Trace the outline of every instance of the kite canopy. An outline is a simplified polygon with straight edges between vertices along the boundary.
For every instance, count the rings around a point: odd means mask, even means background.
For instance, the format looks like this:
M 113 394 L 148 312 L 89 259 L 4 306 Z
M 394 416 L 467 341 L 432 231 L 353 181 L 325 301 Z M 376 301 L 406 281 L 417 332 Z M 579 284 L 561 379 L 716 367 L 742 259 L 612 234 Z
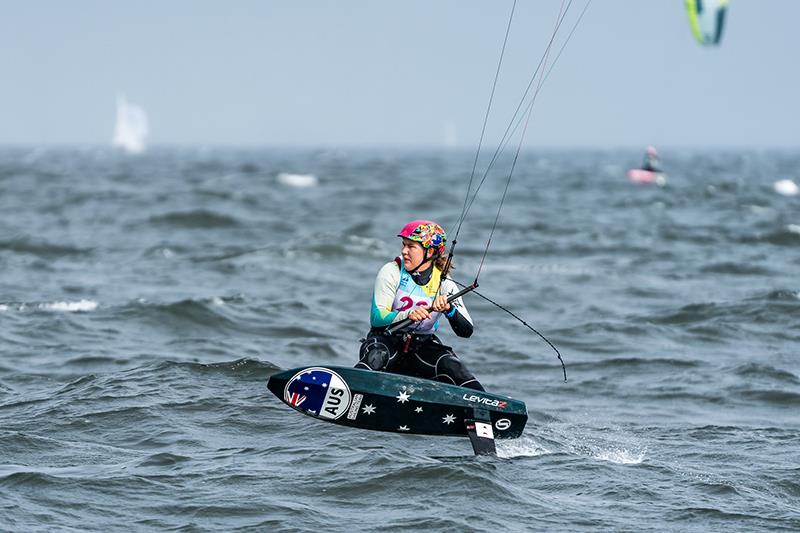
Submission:
M 729 0 L 685 0 L 685 2 L 692 32 L 696 40 L 703 45 L 718 45 L 722 36 L 725 14 Z

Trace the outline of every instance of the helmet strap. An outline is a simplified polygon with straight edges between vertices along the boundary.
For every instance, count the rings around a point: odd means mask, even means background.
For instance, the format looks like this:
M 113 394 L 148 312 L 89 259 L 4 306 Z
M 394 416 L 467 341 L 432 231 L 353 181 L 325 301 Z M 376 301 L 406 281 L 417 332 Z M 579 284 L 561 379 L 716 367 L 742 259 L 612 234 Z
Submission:
M 412 269 L 406 271 L 410 274 L 415 274 L 426 262 L 431 261 L 431 266 L 434 266 L 435 260 L 441 255 L 434 249 L 434 254 L 429 258 L 425 257 L 417 266 Z M 427 250 L 431 248 L 423 248 L 425 256 L 427 256 Z

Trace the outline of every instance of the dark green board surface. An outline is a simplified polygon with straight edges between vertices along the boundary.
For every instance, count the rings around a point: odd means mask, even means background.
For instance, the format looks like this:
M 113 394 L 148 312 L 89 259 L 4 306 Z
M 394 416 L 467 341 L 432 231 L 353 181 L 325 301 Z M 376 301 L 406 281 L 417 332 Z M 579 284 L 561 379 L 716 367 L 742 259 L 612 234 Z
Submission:
M 268 387 L 280 400 L 302 413 L 324 421 L 356 428 L 403 433 L 448 436 L 467 436 L 464 419 L 474 419 L 478 409 L 481 419 L 490 418 L 495 439 L 520 437 L 527 421 L 527 411 L 524 402 L 509 397 L 418 378 L 346 367 L 297 367 L 270 376 Z

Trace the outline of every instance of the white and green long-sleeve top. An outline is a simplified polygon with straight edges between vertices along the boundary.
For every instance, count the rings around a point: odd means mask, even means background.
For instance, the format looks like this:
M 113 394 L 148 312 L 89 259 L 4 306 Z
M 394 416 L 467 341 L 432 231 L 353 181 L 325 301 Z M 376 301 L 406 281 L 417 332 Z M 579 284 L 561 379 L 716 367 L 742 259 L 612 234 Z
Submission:
M 433 301 L 441 278 L 441 271 L 435 267 L 414 275 L 406 271 L 400 258 L 385 264 L 379 271 L 375 282 L 370 321 L 372 328 L 385 328 L 391 324 L 406 319 L 414 308 L 420 306 L 429 307 Z M 471 318 L 462 299 L 458 298 L 451 303 L 451 310 L 445 315 L 453 330 L 458 336 L 468 337 L 474 332 Z M 420 335 L 432 335 L 439 329 L 439 322 L 443 313 L 433 312 L 431 318 L 411 325 L 405 330 Z M 457 293 L 459 288 L 451 279 L 445 278 L 441 283 L 440 294 L 447 296 Z

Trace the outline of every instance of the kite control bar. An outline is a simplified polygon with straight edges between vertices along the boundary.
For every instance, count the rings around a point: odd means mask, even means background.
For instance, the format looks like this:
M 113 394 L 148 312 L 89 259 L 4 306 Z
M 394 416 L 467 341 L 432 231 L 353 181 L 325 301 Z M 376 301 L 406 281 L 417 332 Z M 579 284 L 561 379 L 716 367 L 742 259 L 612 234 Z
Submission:
M 457 293 L 451 295 L 447 298 L 447 302 L 450 303 L 468 293 L 476 289 L 478 286 L 477 280 Z M 407 318 L 391 325 L 386 329 L 386 333 L 391 334 L 412 324 L 414 322 L 411 318 Z M 429 312 L 432 308 L 428 308 Z

